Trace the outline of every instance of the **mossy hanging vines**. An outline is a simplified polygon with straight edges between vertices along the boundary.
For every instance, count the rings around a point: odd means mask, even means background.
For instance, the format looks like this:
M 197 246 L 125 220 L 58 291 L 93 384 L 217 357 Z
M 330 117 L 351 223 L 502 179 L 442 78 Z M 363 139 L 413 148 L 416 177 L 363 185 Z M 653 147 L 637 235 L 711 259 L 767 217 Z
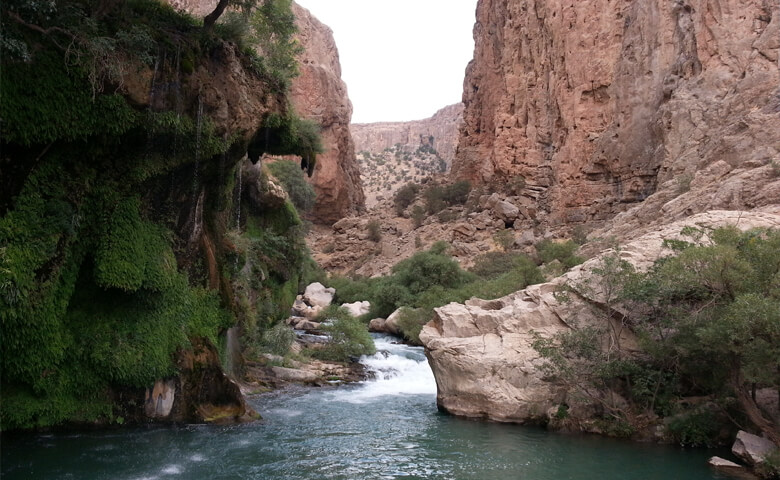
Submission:
M 146 387 L 156 379 L 176 374 L 175 352 L 190 347 L 191 338 L 206 338 L 219 346 L 218 335 L 234 324 L 239 310 L 231 290 L 234 277 L 210 291 L 198 271 L 200 263 L 184 231 L 198 208 L 203 236 L 222 239 L 235 209 L 233 173 L 247 149 L 244 132 L 220 131 L 206 115 L 198 115 L 198 91 L 186 91 L 185 80 L 221 41 L 199 27 L 199 21 L 154 0 L 108 2 L 95 0 L 39 2 L 11 0 L 2 3 L 2 64 L 0 193 L 0 358 L 2 398 L 0 420 L 1 430 L 55 425 L 67 421 L 112 421 L 116 411 L 111 392 L 116 389 Z M 297 289 L 298 270 L 305 259 L 294 210 L 286 206 L 250 215 L 252 254 L 258 270 L 265 270 L 262 288 L 269 301 L 291 302 Z M 142 70 L 155 72 L 152 81 L 165 85 L 149 105 L 139 106 L 123 94 L 122 81 Z M 226 266 L 236 258 L 218 239 L 215 256 L 229 278 L 237 275 Z M 278 259 L 268 247 L 281 238 L 286 258 Z

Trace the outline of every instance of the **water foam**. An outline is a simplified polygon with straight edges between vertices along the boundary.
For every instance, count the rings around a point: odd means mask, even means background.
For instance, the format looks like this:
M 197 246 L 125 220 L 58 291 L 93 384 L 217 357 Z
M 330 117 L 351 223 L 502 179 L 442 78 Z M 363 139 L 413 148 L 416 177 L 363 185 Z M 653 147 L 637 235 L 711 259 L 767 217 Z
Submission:
M 360 361 L 370 371 L 375 375 L 374 379 L 362 383 L 359 388 L 349 391 L 342 391 L 337 394 L 337 399 L 353 403 L 365 403 L 386 395 L 395 395 L 436 394 L 436 386 L 435 379 L 421 348 L 395 343 L 393 337 L 382 336 L 375 338 L 377 353 L 371 356 L 363 356 Z

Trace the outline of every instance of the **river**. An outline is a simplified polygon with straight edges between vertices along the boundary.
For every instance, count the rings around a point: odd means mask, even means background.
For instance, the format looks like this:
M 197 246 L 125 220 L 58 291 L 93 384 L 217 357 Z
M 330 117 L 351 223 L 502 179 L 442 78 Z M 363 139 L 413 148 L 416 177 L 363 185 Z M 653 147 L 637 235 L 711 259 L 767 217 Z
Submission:
M 56 434 L 18 434 L 3 437 L 0 460 L 3 480 L 64 479 L 149 480 L 182 479 L 261 479 L 265 480 L 324 479 L 559 480 L 567 479 L 630 480 L 690 480 L 726 478 L 713 473 L 705 464 L 712 451 L 636 443 L 586 435 L 555 434 L 538 428 L 463 420 L 438 412 L 435 403 L 435 382 L 421 349 L 392 343 L 388 337 L 376 338 L 379 354 L 363 360 L 378 378 L 355 385 L 329 388 L 295 389 L 249 398 L 265 420 L 255 424 L 226 427 L 201 425 L 140 428 Z

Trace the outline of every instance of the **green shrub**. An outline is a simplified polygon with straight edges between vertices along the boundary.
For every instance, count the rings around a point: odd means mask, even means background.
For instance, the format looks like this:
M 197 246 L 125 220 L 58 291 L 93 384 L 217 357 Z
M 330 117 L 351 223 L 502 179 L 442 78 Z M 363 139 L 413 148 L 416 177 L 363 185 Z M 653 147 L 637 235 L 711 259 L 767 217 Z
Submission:
M 313 351 L 312 355 L 318 358 L 331 361 L 348 361 L 355 357 L 363 355 L 373 355 L 376 351 L 375 346 L 365 324 L 359 321 L 344 308 L 336 305 L 330 305 L 316 318 L 322 322 L 331 321 L 330 325 L 326 324 L 323 328 L 330 335 L 330 340 L 325 348 Z
M 442 198 L 449 206 L 463 204 L 467 201 L 471 186 L 470 182 L 463 180 L 446 186 L 442 191 Z
M 270 329 L 265 331 L 262 337 L 262 346 L 270 353 L 281 356 L 287 355 L 295 339 L 295 332 L 288 326 L 280 322 Z
M 541 278 L 538 268 L 529 258 L 521 254 L 505 252 L 487 252 L 476 257 L 474 265 L 469 271 L 483 278 L 491 279 L 514 270 L 519 270 L 525 273 L 529 277 L 529 281 L 533 281 Z
M 537 242 L 535 246 L 538 256 L 542 263 L 549 263 L 556 259 L 567 269 L 582 263 L 584 260 L 580 257 L 574 254 L 579 246 L 574 242 L 570 240 L 563 242 L 557 242 L 547 239 Z
M 696 447 L 706 447 L 711 448 L 721 444 L 718 437 L 723 425 L 716 420 L 716 414 L 712 411 L 700 410 L 684 413 L 673 417 L 669 422 L 667 427 L 672 436 L 680 445 Z
M 405 339 L 416 345 L 421 345 L 419 335 L 423 326 L 431 320 L 433 315 L 432 309 L 420 308 L 402 308 L 400 312 L 397 324 Z
M 497 231 L 493 236 L 493 239 L 502 249 L 505 252 L 509 250 L 513 247 L 514 243 L 514 236 L 512 231 L 505 229 Z
M 314 206 L 316 199 L 316 194 L 313 187 L 304 180 L 299 167 L 295 162 L 287 160 L 278 160 L 268 164 L 267 168 L 282 185 L 288 194 L 293 204 L 299 212 L 305 213 L 310 211 Z
M 412 295 L 416 295 L 435 285 L 446 288 L 456 288 L 472 280 L 472 275 L 462 270 L 456 261 L 450 257 L 438 252 L 434 248 L 425 252 L 419 252 L 395 265 L 392 270 L 397 283 L 406 287 Z
M 426 212 L 424 208 L 419 205 L 415 205 L 412 210 L 411 218 L 412 218 L 413 225 L 415 229 L 420 227 L 423 223 L 426 217 Z
M 381 241 L 382 236 L 381 231 L 381 226 L 379 220 L 373 219 L 368 222 L 366 226 L 369 240 L 375 243 Z
M 406 208 L 413 203 L 420 189 L 418 184 L 410 182 L 398 189 L 394 196 L 394 204 L 396 208 L 396 211 L 400 216 Z

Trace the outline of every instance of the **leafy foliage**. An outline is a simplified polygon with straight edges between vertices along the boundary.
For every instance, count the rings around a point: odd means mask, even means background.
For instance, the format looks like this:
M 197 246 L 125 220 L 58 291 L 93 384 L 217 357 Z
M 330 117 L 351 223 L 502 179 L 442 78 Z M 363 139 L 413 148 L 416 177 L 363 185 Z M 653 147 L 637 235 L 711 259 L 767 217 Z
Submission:
M 366 325 L 354 318 L 345 308 L 334 305 L 330 305 L 317 317 L 320 322 L 332 322 L 329 324 L 325 323 L 324 329 L 330 336 L 330 340 L 325 348 L 314 351 L 313 355 L 324 360 L 337 361 L 347 361 L 351 358 L 358 357 L 362 355 L 370 355 L 376 352 L 373 340 L 368 332 Z
M 574 241 L 556 242 L 546 239 L 537 243 L 535 246 L 537 253 L 541 262 L 547 264 L 557 259 L 567 269 L 577 265 L 585 261 L 580 257 L 575 255 L 576 250 L 580 247 Z
M 300 169 L 294 162 L 287 160 L 278 160 L 268 164 L 268 169 L 282 184 L 290 197 L 290 199 L 299 212 L 305 213 L 310 211 L 314 206 L 316 198 L 316 194 L 312 186 L 303 179 Z
M 628 312 L 621 320 L 606 318 L 603 327 L 582 327 L 554 338 L 538 338 L 535 347 L 548 361 L 548 373 L 562 379 L 581 393 L 590 394 L 592 401 L 600 398 L 595 391 L 617 391 L 628 401 L 627 405 L 605 405 L 612 416 L 629 422 L 645 409 L 663 415 L 678 414 L 669 430 L 684 444 L 711 445 L 722 424 L 712 424 L 712 414 L 683 409 L 674 399 L 688 395 L 707 396 L 724 404 L 736 404 L 745 416 L 771 438 L 778 438 L 778 426 L 765 418 L 749 393 L 752 387 L 780 388 L 780 233 L 769 230 L 738 231 L 735 227 L 708 231 L 690 229 L 682 233 L 693 238 L 694 242 L 676 241 L 667 244 L 676 255 L 659 259 L 647 273 L 639 274 L 617 255 L 606 258 L 592 271 L 599 284 L 590 286 L 599 291 L 610 311 Z M 621 328 L 630 328 L 639 336 L 647 356 L 630 355 L 620 344 Z M 575 290 L 583 291 L 589 285 L 578 285 Z

